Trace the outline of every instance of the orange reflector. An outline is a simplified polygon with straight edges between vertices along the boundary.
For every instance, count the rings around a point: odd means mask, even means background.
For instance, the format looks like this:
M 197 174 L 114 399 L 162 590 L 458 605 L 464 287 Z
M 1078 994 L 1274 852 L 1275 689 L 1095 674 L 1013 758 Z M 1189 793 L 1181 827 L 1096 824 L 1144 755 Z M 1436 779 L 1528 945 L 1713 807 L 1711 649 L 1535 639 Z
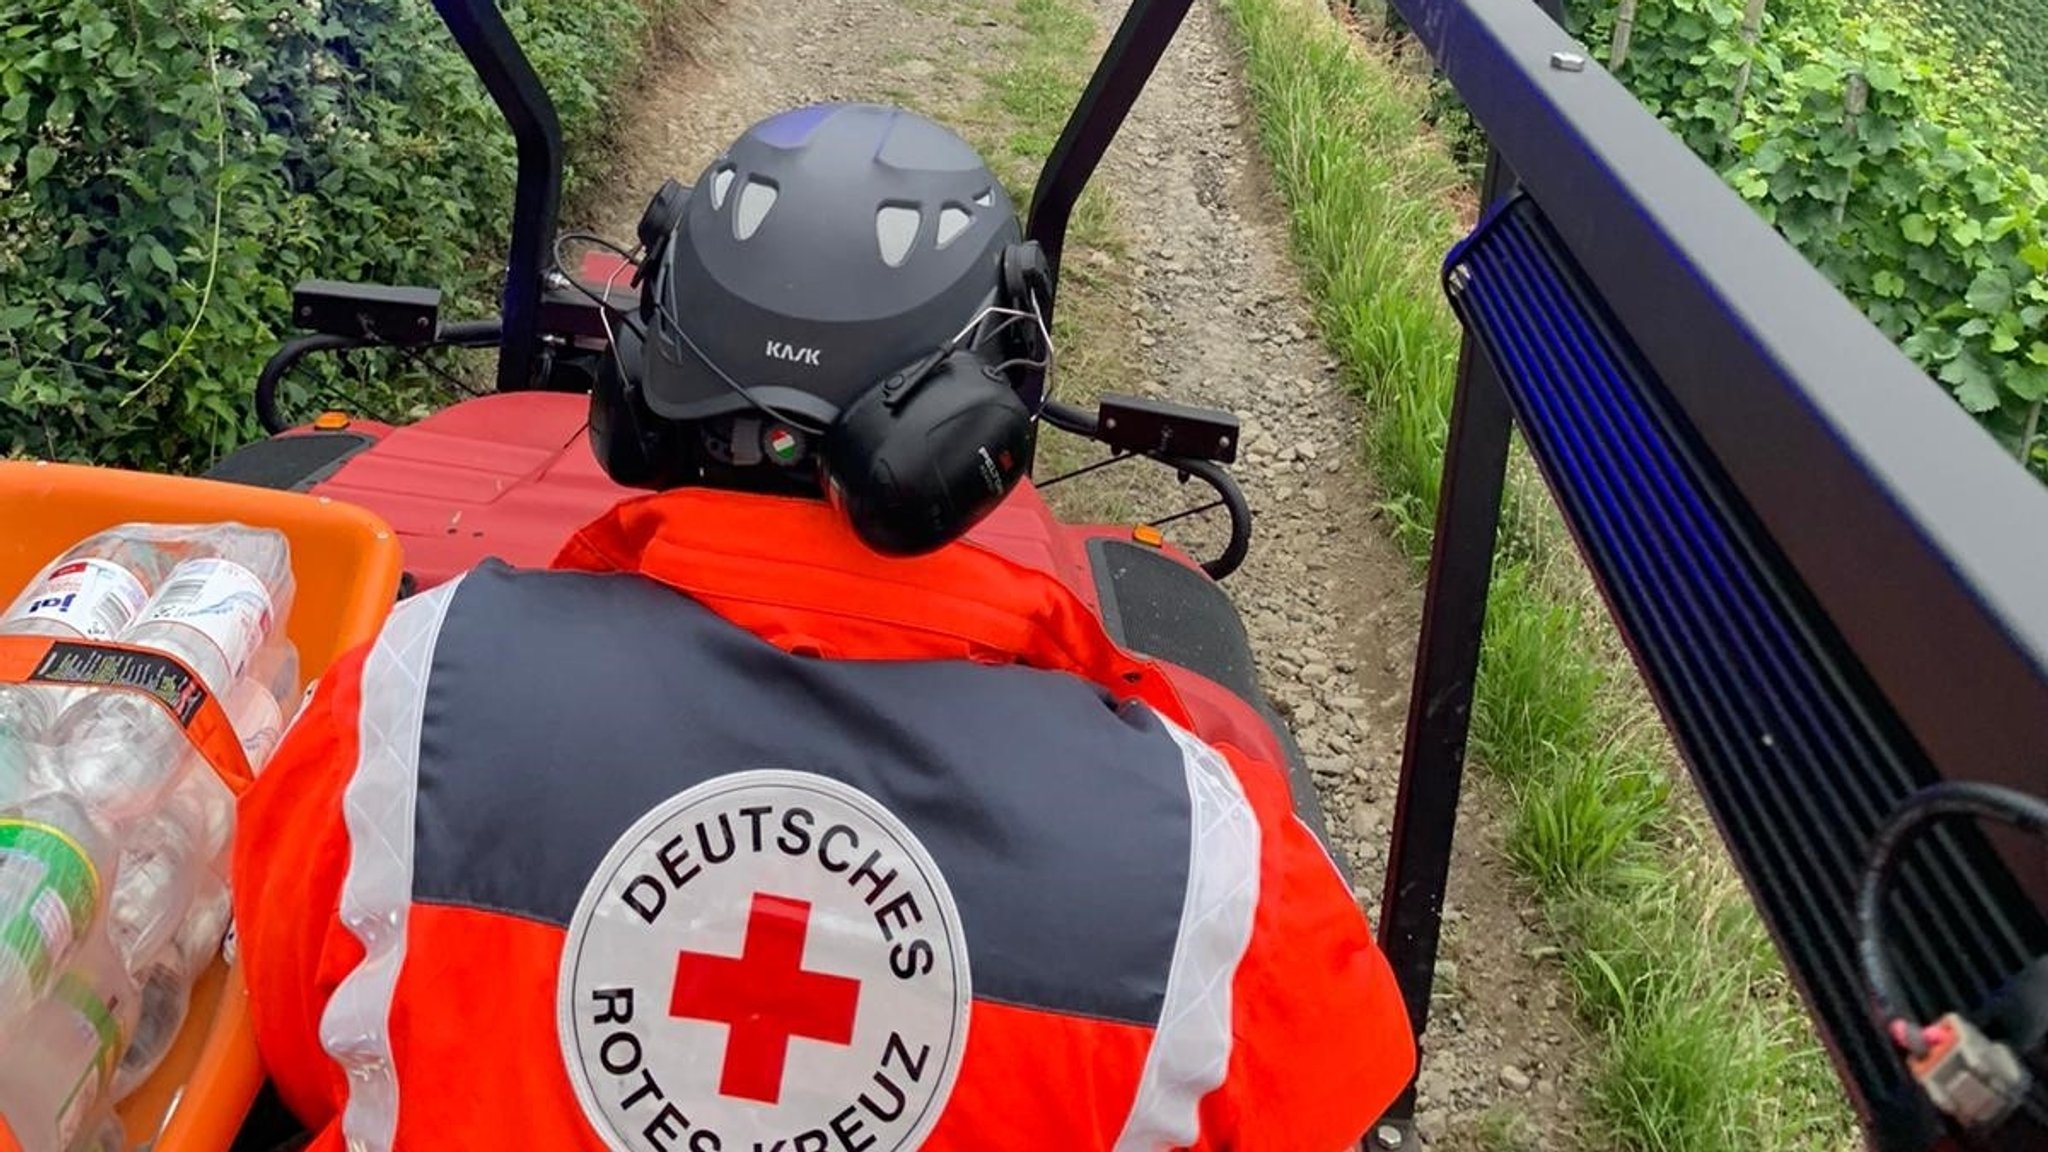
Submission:
M 1149 525 L 1137 525 L 1132 530 L 1132 538 L 1139 543 L 1152 547 L 1160 547 L 1164 542 L 1163 533 L 1158 529 Z
M 349 427 L 351 420 L 349 416 L 340 412 L 329 411 L 322 414 L 315 419 L 312 426 L 317 430 L 324 431 L 339 431 Z

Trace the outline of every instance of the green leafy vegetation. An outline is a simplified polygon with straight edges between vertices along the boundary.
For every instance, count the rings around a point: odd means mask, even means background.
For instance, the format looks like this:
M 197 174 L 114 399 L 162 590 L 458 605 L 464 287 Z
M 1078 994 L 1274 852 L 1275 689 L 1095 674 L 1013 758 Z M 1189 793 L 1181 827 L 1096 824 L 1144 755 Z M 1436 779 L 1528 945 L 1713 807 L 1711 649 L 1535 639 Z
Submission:
M 1582 1018 L 1598 1038 L 1585 1147 L 1690 1152 L 1853 1147 L 1848 1108 L 1795 1001 L 1752 907 L 1671 777 L 1672 756 L 1543 494 L 1518 469 L 1491 595 L 1473 729 L 1476 758 L 1510 787 L 1514 800 L 1509 845 L 1521 876 L 1542 902 Z M 1224 0 L 1239 36 L 1262 140 L 1290 214 L 1297 259 L 1317 304 L 1321 329 L 1371 413 L 1366 449 L 1401 540 L 1419 564 L 1428 554 L 1460 336 L 1437 281 L 1442 255 L 1460 235 L 1467 175 L 1441 140 L 1417 128 L 1433 114 L 1428 78 L 1351 34 L 1313 0 Z M 1515 1134 L 1495 1124 L 1480 1131 L 1483 1144 L 1512 1148 Z
M 2048 111 L 2048 23 L 2039 4 L 2026 0 L 1892 0 L 1899 4 L 1912 3 L 1911 14 L 1915 22 L 1936 24 L 1953 34 L 1959 47 L 1984 66 L 1996 70 L 2011 83 L 2021 101 L 2034 113 Z M 2040 140 L 2036 145 L 2048 150 L 2048 140 Z
M 451 313 L 492 311 L 493 251 L 501 249 L 510 212 L 513 144 L 498 115 L 425 0 L 298 1 L 241 7 L 233 0 L 167 0 L 111 7 L 88 0 L 18 0 L 0 11 L 0 452 L 118 465 L 178 469 L 198 468 L 256 432 L 248 398 L 260 365 L 288 332 L 291 285 L 306 277 L 443 285 Z M 650 9 L 643 0 L 517 0 L 506 15 L 551 91 L 571 141 L 590 141 L 605 124 L 607 98 L 641 59 Z
M 2048 179 L 2039 166 L 2040 131 L 2005 80 L 1959 46 L 1945 25 L 1906 6 L 1869 8 L 1825 0 L 1783 0 L 1767 8 L 1754 37 L 1744 37 L 1742 0 L 1660 0 L 1637 9 L 1618 78 L 1788 239 L 1915 362 L 1937 379 L 2014 454 L 2048 477 L 2048 425 L 2040 418 L 2048 390 Z M 1579 12 L 1587 41 L 1608 51 L 1618 7 L 1606 2 Z

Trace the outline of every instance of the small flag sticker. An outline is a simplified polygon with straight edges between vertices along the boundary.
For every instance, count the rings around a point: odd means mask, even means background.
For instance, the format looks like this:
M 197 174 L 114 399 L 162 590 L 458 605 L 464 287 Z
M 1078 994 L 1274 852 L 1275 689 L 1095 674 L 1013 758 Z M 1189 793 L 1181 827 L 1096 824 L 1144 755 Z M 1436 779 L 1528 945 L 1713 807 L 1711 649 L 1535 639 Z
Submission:
M 779 463 L 786 464 L 795 460 L 798 452 L 799 444 L 796 434 L 785 428 L 778 427 L 770 431 L 766 439 L 766 446 L 771 456 Z

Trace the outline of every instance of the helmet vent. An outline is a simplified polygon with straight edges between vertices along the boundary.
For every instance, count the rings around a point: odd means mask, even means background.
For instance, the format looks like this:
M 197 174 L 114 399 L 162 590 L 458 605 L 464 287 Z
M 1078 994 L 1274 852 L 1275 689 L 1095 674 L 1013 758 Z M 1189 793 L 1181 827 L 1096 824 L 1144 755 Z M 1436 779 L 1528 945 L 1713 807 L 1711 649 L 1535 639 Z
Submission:
M 943 249 L 960 235 L 968 230 L 972 223 L 972 216 L 962 207 L 951 203 L 942 208 L 939 217 L 937 231 L 937 247 Z
M 752 237 L 765 219 L 778 197 L 775 186 L 757 177 L 750 177 L 737 197 L 735 220 L 735 237 L 743 241 Z
M 897 204 L 884 204 L 877 210 L 876 221 L 877 240 L 882 260 L 890 267 L 900 267 L 907 257 L 914 243 L 921 224 L 921 214 L 916 206 Z
M 977 206 L 986 208 L 992 206 L 992 189 L 984 189 L 972 199 Z
M 712 179 L 712 203 L 714 211 L 722 209 L 735 174 L 733 167 L 725 166 L 717 170 Z

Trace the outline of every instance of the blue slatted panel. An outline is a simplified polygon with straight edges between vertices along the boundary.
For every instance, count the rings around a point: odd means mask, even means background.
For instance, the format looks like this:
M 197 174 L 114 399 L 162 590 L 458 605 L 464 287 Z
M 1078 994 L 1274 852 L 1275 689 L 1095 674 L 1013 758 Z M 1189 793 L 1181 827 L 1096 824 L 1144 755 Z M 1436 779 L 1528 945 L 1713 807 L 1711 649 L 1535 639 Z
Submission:
M 1531 202 L 1523 198 L 1492 215 L 1447 263 L 1447 284 L 1459 315 L 1485 349 L 1507 389 L 1520 427 L 1625 633 L 1706 800 L 1831 1041 L 1876 1114 L 1902 1122 L 1919 1110 L 1882 1038 L 1869 1024 L 1854 957 L 1853 891 L 1868 838 L 1897 800 L 1936 776 L 1843 651 L 1820 614 L 1679 421 L 1639 357 L 1615 328 Z M 1893 909 L 1893 948 L 1919 1008 L 1930 1013 L 1976 1003 L 2046 945 L 2043 928 L 1975 832 L 1934 835 L 1906 868 Z

